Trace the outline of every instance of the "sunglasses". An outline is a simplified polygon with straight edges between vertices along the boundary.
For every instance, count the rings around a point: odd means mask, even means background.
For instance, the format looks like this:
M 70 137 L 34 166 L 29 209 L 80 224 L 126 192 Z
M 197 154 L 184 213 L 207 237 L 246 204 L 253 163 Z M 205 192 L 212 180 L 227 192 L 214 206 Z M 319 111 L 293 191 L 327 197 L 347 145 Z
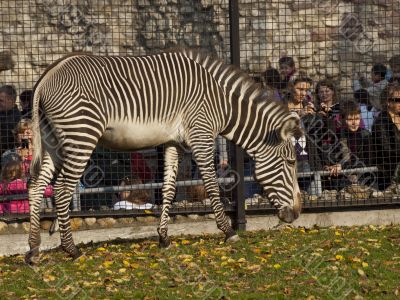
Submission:
M 400 98 L 389 98 L 388 100 L 391 102 L 400 103 Z

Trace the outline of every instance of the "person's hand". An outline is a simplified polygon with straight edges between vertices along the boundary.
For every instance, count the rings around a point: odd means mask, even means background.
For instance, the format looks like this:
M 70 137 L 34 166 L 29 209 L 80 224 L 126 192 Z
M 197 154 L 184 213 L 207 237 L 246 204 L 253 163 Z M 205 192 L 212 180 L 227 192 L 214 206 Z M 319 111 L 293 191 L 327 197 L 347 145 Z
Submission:
M 319 108 L 318 114 L 320 114 L 320 115 L 325 117 L 326 116 L 328 115 L 329 110 L 328 106 L 324 103 L 322 102 L 320 105 L 320 110 Z
M 341 171 L 342 169 L 341 165 L 340 164 L 336 164 L 332 166 L 330 166 L 330 175 L 333 176 L 337 177 Z
M 359 79 L 360 85 L 364 88 L 368 86 L 368 80 L 363 76 L 362 75 Z
M 223 159 L 222 161 L 221 159 L 219 166 L 221 170 L 226 170 L 228 167 L 229 166 L 228 161 L 227 159 Z
M 305 114 L 314 114 L 315 112 L 315 107 L 313 103 L 312 102 L 308 102 L 307 106 L 305 108 Z

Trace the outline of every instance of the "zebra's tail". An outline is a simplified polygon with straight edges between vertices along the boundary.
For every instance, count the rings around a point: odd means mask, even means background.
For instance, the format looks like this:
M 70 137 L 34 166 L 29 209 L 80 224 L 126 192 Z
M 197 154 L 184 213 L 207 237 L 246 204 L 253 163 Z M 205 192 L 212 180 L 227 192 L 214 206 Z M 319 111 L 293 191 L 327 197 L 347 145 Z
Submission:
M 42 152 L 43 150 L 41 138 L 40 121 L 40 89 L 35 89 L 33 100 L 32 110 L 32 114 L 33 138 L 33 152 L 31 164 L 30 169 L 30 173 L 32 177 L 38 175 L 41 168 L 42 160 Z

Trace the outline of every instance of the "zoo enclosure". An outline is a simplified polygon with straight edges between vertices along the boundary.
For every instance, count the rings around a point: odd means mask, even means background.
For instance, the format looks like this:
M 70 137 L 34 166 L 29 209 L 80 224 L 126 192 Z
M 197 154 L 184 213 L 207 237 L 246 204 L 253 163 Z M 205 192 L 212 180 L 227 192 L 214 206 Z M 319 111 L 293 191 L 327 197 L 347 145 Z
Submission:
M 5 0 L 0 2 L 0 45 L 0 84 L 14 84 L 19 95 L 23 90 L 31 89 L 47 66 L 70 52 L 87 52 L 99 55 L 143 55 L 157 53 L 175 47 L 199 47 L 217 55 L 228 63 L 236 64 L 258 81 L 264 84 L 264 72 L 269 67 L 278 68 L 278 60 L 283 56 L 293 57 L 298 69 L 312 79 L 314 83 L 327 77 L 336 82 L 343 98 L 352 96 L 353 75 L 359 73 L 368 76 L 371 66 L 377 62 L 386 64 L 393 55 L 399 54 L 400 5 L 398 1 L 350 1 L 328 0 L 309 1 L 297 0 L 275 1 L 243 0 L 239 1 L 201 0 L 72 1 L 39 0 L 34 2 Z M 127 189 L 141 190 L 151 203 L 160 201 L 162 147 L 157 147 L 135 155 L 98 148 L 90 161 L 72 207 L 74 215 L 128 215 L 147 214 L 148 210 L 113 210 L 113 206 L 118 199 L 118 192 Z M 229 168 L 220 174 L 221 188 L 226 209 L 235 216 L 237 228 L 245 224 L 245 208 L 250 212 L 272 209 L 263 198 L 253 195 L 259 192 L 259 187 L 251 181 L 252 163 L 240 149 L 228 144 Z M 353 206 L 399 204 L 396 187 L 391 193 L 375 193 L 369 190 L 359 190 L 352 194 L 321 190 L 315 195 L 305 195 L 304 208 L 333 208 Z M 173 213 L 204 213 L 212 211 L 202 189 L 193 187 L 199 183 L 196 170 L 188 152 L 180 167 L 177 200 L 174 205 Z M 298 177 L 315 177 L 317 182 L 328 175 L 326 171 L 300 173 Z M 120 187 L 121 180 L 127 176 L 139 177 L 136 185 Z M 50 200 L 43 204 L 43 215 L 55 216 Z M 237 184 L 231 185 L 235 177 L 241 178 Z M 159 213 L 156 205 L 150 212 Z M 4 196 L 3 200 L 11 199 L 16 196 Z

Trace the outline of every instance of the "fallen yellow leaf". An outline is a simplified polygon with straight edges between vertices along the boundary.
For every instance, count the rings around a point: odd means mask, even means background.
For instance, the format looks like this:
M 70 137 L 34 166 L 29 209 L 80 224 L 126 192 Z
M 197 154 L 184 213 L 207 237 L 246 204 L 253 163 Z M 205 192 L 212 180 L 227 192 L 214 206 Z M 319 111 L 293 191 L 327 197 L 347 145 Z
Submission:
M 152 263 L 151 265 L 150 263 L 150 268 L 152 268 L 153 269 L 158 267 L 160 265 L 157 263 Z
M 130 264 L 127 260 L 123 260 L 123 265 L 126 267 L 130 266 Z
M 369 266 L 367 262 L 362 262 L 362 266 L 363 268 L 367 268 Z
M 100 247 L 95 250 L 99 251 L 106 251 L 106 249 L 102 247 Z
M 341 255 L 336 255 L 335 258 L 336 260 L 340 261 L 344 260 L 344 257 Z
M 44 275 L 43 280 L 46 282 L 53 281 L 57 278 L 55 276 L 48 274 L 50 275 Z
M 140 268 L 138 267 L 141 266 L 137 263 L 134 263 L 130 264 L 130 267 L 134 269 Z
M 281 265 L 279 264 L 274 264 L 273 268 L 274 267 L 276 269 L 280 269 L 281 267 Z
M 103 264 L 103 266 L 106 268 L 108 268 L 115 262 L 111 261 L 105 261 Z
M 364 271 L 362 269 L 358 269 L 357 271 L 359 275 L 364 277 L 365 276 L 366 276 Z

